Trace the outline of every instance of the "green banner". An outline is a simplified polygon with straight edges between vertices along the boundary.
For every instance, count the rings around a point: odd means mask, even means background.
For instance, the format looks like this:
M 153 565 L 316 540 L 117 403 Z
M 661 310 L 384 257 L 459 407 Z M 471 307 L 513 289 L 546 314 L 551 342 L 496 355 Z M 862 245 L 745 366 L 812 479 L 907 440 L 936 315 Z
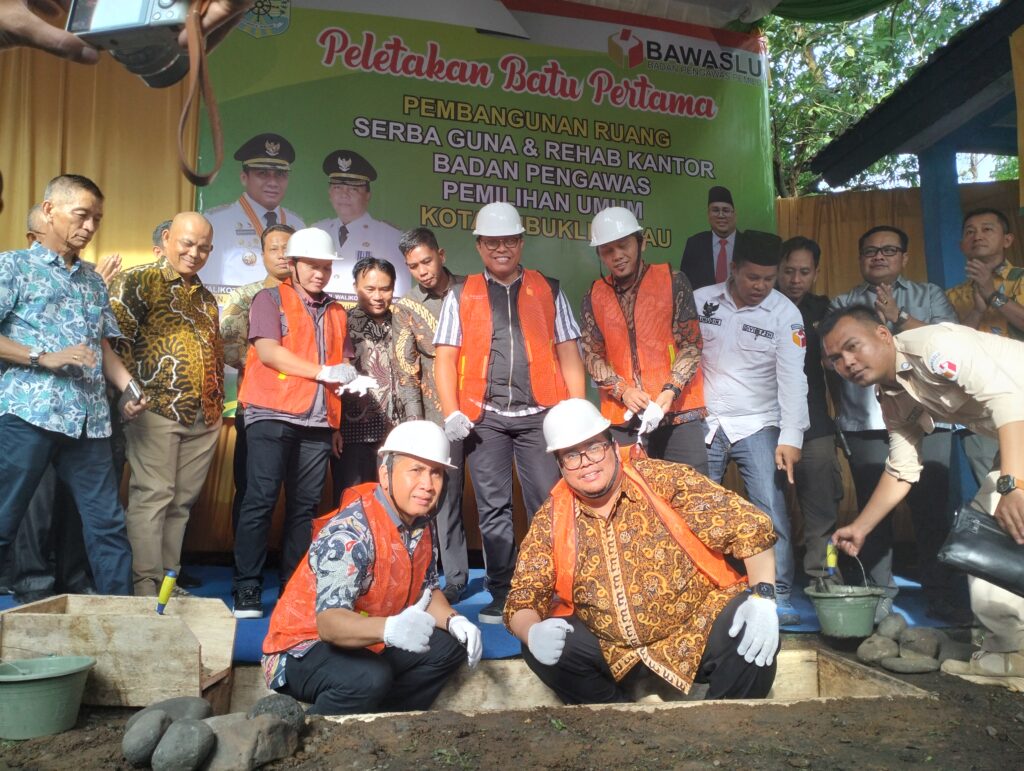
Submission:
M 325 9 L 352 4 L 309 1 L 257 3 L 240 28 L 211 55 L 211 72 L 224 126 L 226 162 L 214 184 L 199 192 L 199 208 L 216 212 L 212 266 L 230 257 L 258 273 L 259 210 L 240 214 L 241 164 L 231 156 L 250 139 L 266 131 L 282 135 L 295 150 L 283 200 L 285 218 L 308 225 L 341 221 L 328 195 L 328 172 L 349 172 L 365 159 L 375 172 L 362 231 L 353 227 L 330 289 L 349 296 L 353 260 L 369 253 L 398 265 L 400 293 L 410 285 L 395 234 L 420 225 L 434 229 L 456 272 L 478 272 L 481 267 L 471 232 L 475 211 L 490 201 L 506 200 L 518 207 L 527 231 L 523 262 L 561 280 L 575 308 L 599 269 L 588 235 L 592 215 L 611 204 L 631 208 L 648 231 L 648 261 L 678 264 L 687 236 L 707 228 L 707 188 L 718 183 L 732 189 L 740 228 L 774 229 L 765 53 L 759 37 L 601 10 L 573 3 L 507 0 L 501 8 L 520 36 L 488 32 L 450 12 L 460 3 L 441 3 L 450 17 L 443 21 L 424 19 L 426 4 L 396 2 L 377 5 L 420 18 L 372 15 Z M 201 125 L 200 168 L 208 167 L 212 154 L 208 123 Z M 243 283 L 224 270 L 220 280 L 201 274 L 209 285 Z M 467 19 L 483 5 L 470 0 L 465 5 Z M 272 143 L 266 148 L 279 159 L 283 150 Z

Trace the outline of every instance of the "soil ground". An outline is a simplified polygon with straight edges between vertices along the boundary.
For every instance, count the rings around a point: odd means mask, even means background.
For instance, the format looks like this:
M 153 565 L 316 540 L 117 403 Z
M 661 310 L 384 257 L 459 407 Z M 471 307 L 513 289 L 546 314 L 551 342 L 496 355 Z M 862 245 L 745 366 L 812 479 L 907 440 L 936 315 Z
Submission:
M 1007 771 L 1024 768 L 1024 695 L 995 687 L 979 686 L 946 674 L 901 676 L 905 681 L 938 695 L 936 699 L 901 698 L 836 700 L 755 706 L 725 704 L 650 711 L 593 710 L 577 707 L 498 712 L 469 716 L 444 711 L 342 724 L 313 718 L 295 757 L 266 767 L 276 769 L 627 769 L 790 769 L 997 769 Z M 0 769 L 73 770 L 130 768 L 119 752 L 124 723 L 134 710 L 84 708 L 76 728 L 61 735 L 18 742 L 0 741 Z

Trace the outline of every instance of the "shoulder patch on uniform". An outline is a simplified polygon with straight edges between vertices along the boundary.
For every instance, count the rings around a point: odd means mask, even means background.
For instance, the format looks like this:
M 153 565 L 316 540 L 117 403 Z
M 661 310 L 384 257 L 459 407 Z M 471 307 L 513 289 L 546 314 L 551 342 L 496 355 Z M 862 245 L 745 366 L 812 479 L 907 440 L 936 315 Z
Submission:
M 794 344 L 802 348 L 806 347 L 807 343 L 805 330 L 803 324 L 790 324 L 791 332 L 791 338 Z
M 959 374 L 959 362 L 952 358 L 947 356 L 941 352 L 934 352 L 929 359 L 929 368 L 933 373 L 951 381 L 956 381 Z

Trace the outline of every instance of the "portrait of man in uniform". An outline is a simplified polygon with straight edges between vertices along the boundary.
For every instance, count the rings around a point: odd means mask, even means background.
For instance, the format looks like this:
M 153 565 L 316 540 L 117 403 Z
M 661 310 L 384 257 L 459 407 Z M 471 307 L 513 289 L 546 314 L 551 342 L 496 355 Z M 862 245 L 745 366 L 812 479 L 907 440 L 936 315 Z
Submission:
M 351 150 L 339 149 L 328 154 L 323 162 L 322 168 L 329 181 L 328 194 L 330 202 L 337 216 L 316 222 L 313 226 L 329 232 L 334 238 L 338 256 L 343 261 L 334 272 L 325 290 L 330 294 L 352 300 L 356 299 L 352 268 L 359 260 L 369 257 L 387 260 L 395 267 L 397 277 L 394 292 L 395 297 L 404 296 L 410 288 L 410 277 L 399 247 L 401 230 L 386 222 L 375 219 L 368 211 L 371 195 L 371 183 L 377 179 L 376 169 L 361 155 Z
M 291 166 L 295 159 L 295 152 L 291 143 L 280 134 L 262 133 L 251 138 L 235 152 L 234 158 L 242 164 L 239 178 L 244 192 L 236 201 L 209 209 L 204 213 L 214 228 L 213 252 L 199 277 L 212 292 L 222 294 L 233 288 L 265 279 L 266 271 L 262 261 L 261 236 L 265 228 L 280 224 L 299 229 L 306 227 L 303 220 L 294 212 L 283 207 L 282 202 L 288 189 Z

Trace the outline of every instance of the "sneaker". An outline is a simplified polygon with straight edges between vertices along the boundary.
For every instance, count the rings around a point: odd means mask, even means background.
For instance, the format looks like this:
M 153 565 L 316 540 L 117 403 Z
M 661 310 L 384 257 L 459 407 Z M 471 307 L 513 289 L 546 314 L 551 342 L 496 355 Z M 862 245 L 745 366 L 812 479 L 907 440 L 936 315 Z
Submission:
M 874 617 L 874 623 L 877 625 L 885 618 L 893 613 L 893 598 L 889 597 L 882 597 L 877 604 Z
M 261 587 L 257 585 L 247 585 L 236 588 L 233 592 L 233 614 L 236 619 L 253 619 L 264 617 L 261 596 Z
M 442 592 L 449 603 L 454 606 L 461 598 L 466 586 L 465 584 L 457 583 L 446 584 Z
M 790 597 L 787 595 L 777 595 L 776 600 L 776 609 L 780 626 L 795 626 L 801 623 L 800 616 L 792 604 Z
M 176 582 L 177 586 L 186 589 L 192 589 L 201 587 L 203 585 L 203 581 L 193 574 L 182 568 L 179 572 Z
M 479 623 L 488 624 L 502 624 L 506 597 L 502 596 L 498 596 L 493 599 L 491 603 L 486 606 L 479 612 L 478 617 Z
M 969 661 L 946 660 L 941 667 L 942 671 L 953 674 L 964 675 L 973 675 L 989 677 L 1024 677 L 1024 652 L 1002 652 L 976 651 Z

